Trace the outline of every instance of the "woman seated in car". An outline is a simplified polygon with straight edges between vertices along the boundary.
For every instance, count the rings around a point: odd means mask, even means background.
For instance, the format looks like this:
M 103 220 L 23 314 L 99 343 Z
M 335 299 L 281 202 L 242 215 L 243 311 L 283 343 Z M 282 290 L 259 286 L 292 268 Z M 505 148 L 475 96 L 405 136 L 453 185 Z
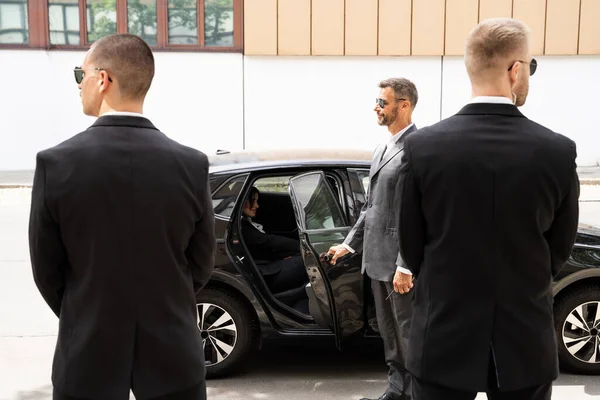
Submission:
M 252 186 L 248 199 L 246 199 L 243 207 L 242 230 L 244 241 L 271 291 L 277 294 L 293 288 L 297 288 L 308 282 L 308 278 L 300 252 L 300 245 L 298 240 L 265 232 L 262 226 L 252 221 L 256 215 L 258 207 L 259 190 Z

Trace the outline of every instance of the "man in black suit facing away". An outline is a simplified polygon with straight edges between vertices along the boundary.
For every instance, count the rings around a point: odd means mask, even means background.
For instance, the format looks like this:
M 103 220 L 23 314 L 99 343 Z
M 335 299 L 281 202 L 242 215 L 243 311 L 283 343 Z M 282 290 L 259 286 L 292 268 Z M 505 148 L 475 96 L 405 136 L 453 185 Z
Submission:
M 486 392 L 490 399 L 531 400 L 550 399 L 553 380 L 558 376 L 557 346 L 553 325 L 551 281 L 570 255 L 577 231 L 579 183 L 576 171 L 576 147 L 574 142 L 526 118 L 517 108 L 526 102 L 530 74 L 534 73 L 537 65 L 530 52 L 528 27 L 513 19 L 494 19 L 481 22 L 467 38 L 465 61 L 472 86 L 472 101 L 455 115 L 410 136 L 405 141 L 400 204 L 399 243 L 402 256 L 415 276 L 414 305 L 407 369 L 414 375 L 413 386 L 415 400 L 450 400 L 475 399 L 477 392 Z
M 31 258 L 35 282 L 43 297 L 59 319 L 59 330 L 52 371 L 54 399 L 126 400 L 131 388 L 137 399 L 186 400 L 206 399 L 204 354 L 194 293 L 206 284 L 212 272 L 215 248 L 214 219 L 208 183 L 208 164 L 206 155 L 169 139 L 141 114 L 144 100 L 154 75 L 154 60 L 151 50 L 143 40 L 134 35 L 117 34 L 96 41 L 86 55 L 82 66 L 74 70 L 85 114 L 99 117 L 91 127 L 70 139 L 38 154 L 33 186 L 29 233 Z

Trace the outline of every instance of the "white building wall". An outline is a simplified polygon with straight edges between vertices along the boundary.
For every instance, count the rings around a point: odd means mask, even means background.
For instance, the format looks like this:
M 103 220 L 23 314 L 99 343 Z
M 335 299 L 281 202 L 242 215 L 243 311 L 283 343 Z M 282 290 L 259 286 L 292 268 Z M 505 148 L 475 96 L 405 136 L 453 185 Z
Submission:
M 412 80 L 418 87 L 419 99 L 414 115 L 417 127 L 437 122 L 440 116 L 441 86 L 441 59 L 437 57 L 245 57 L 245 125 L 246 147 L 250 149 L 305 146 L 330 148 L 345 147 L 374 148 L 377 143 L 389 140 L 387 129 L 377 125 L 374 109 L 379 90 L 378 83 L 385 78 L 402 75 Z
M 519 109 L 526 117 L 570 138 L 576 142 L 578 155 L 577 162 L 578 166 L 591 166 L 600 165 L 600 56 L 536 56 L 538 67 L 536 73 L 530 79 L 529 95 L 525 105 Z M 443 78 L 442 117 L 445 118 L 457 112 L 471 97 L 470 85 L 462 57 L 444 57 Z
M 176 53 L 158 52 L 156 56 L 156 76 L 146 102 L 145 112 L 158 128 L 174 139 L 209 153 L 219 149 L 231 150 L 305 146 L 330 148 L 347 147 L 372 149 L 377 143 L 387 139 L 387 129 L 377 126 L 373 109 L 379 80 L 394 76 L 404 76 L 416 82 L 420 97 L 413 119 L 418 127 L 427 126 L 458 111 L 470 99 L 470 87 L 461 57 L 266 57 L 211 53 Z M 0 170 L 34 169 L 36 152 L 65 140 L 93 123 L 93 118 L 82 115 L 79 95 L 72 73 L 73 67 L 81 64 L 84 53 L 79 51 L 2 50 L 0 54 L 0 72 L 4 79 L 0 100 Z M 598 98 L 600 91 L 600 56 L 572 56 L 568 57 L 538 57 L 539 67 L 532 79 L 529 98 L 522 110 L 528 117 L 574 139 L 578 146 L 578 165 L 583 166 L 600 164 L 600 115 Z
M 36 152 L 67 139 L 91 125 L 95 119 L 83 115 L 79 94 L 72 70 L 82 63 L 85 53 L 81 51 L 70 51 L 0 50 L 0 73 L 4 80 L 0 97 L 0 170 L 34 169 Z M 212 153 L 220 146 L 236 150 L 243 147 L 243 76 L 242 54 L 180 53 L 155 53 L 156 71 L 154 80 L 146 100 L 144 112 L 156 126 L 170 137 L 184 144 Z

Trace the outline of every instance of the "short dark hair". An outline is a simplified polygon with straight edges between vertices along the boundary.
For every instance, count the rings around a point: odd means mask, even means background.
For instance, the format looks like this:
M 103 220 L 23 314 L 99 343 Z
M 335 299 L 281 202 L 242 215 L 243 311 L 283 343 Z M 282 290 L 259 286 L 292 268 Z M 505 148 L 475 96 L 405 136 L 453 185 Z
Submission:
M 416 87 L 414 83 L 409 80 L 405 78 L 389 78 L 380 82 L 379 85 L 380 88 L 392 88 L 394 91 L 396 99 L 402 98 L 406 98 L 414 109 L 418 101 L 418 92 Z
M 151 85 L 154 75 L 155 68 L 154 63 L 154 59 L 152 51 L 146 42 L 138 36 L 126 33 L 109 35 L 98 40 L 91 47 L 90 60 L 96 67 L 105 69 L 109 75 L 117 81 L 119 86 L 121 95 L 126 99 L 133 100 L 143 99 L 147 93 Z

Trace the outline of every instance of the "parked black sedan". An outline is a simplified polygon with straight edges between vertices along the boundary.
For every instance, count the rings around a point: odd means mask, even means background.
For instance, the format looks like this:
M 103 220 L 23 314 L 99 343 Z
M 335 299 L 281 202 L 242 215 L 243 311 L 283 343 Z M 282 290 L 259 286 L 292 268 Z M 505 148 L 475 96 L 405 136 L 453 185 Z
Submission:
M 209 283 L 197 296 L 199 324 L 203 336 L 208 377 L 225 376 L 244 364 L 250 351 L 259 347 L 262 338 L 281 336 L 331 336 L 340 349 L 349 338 L 378 336 L 373 300 L 367 276 L 361 275 L 361 255 L 350 255 L 331 265 L 323 260 L 322 255 L 332 245 L 341 243 L 355 222 L 366 199 L 371 152 L 352 150 L 338 151 L 309 150 L 221 153 L 211 157 L 210 178 L 218 250 L 215 260 L 215 270 Z M 554 284 L 555 326 L 561 365 L 565 369 L 578 373 L 600 374 L 600 231 L 581 225 L 572 255 Z M 260 207 L 252 220 L 266 232 L 297 239 L 307 275 L 305 284 L 282 291 L 272 291 L 259 270 L 260 260 L 253 259 L 244 240 L 241 227 L 243 205 L 253 186 L 260 190 Z

